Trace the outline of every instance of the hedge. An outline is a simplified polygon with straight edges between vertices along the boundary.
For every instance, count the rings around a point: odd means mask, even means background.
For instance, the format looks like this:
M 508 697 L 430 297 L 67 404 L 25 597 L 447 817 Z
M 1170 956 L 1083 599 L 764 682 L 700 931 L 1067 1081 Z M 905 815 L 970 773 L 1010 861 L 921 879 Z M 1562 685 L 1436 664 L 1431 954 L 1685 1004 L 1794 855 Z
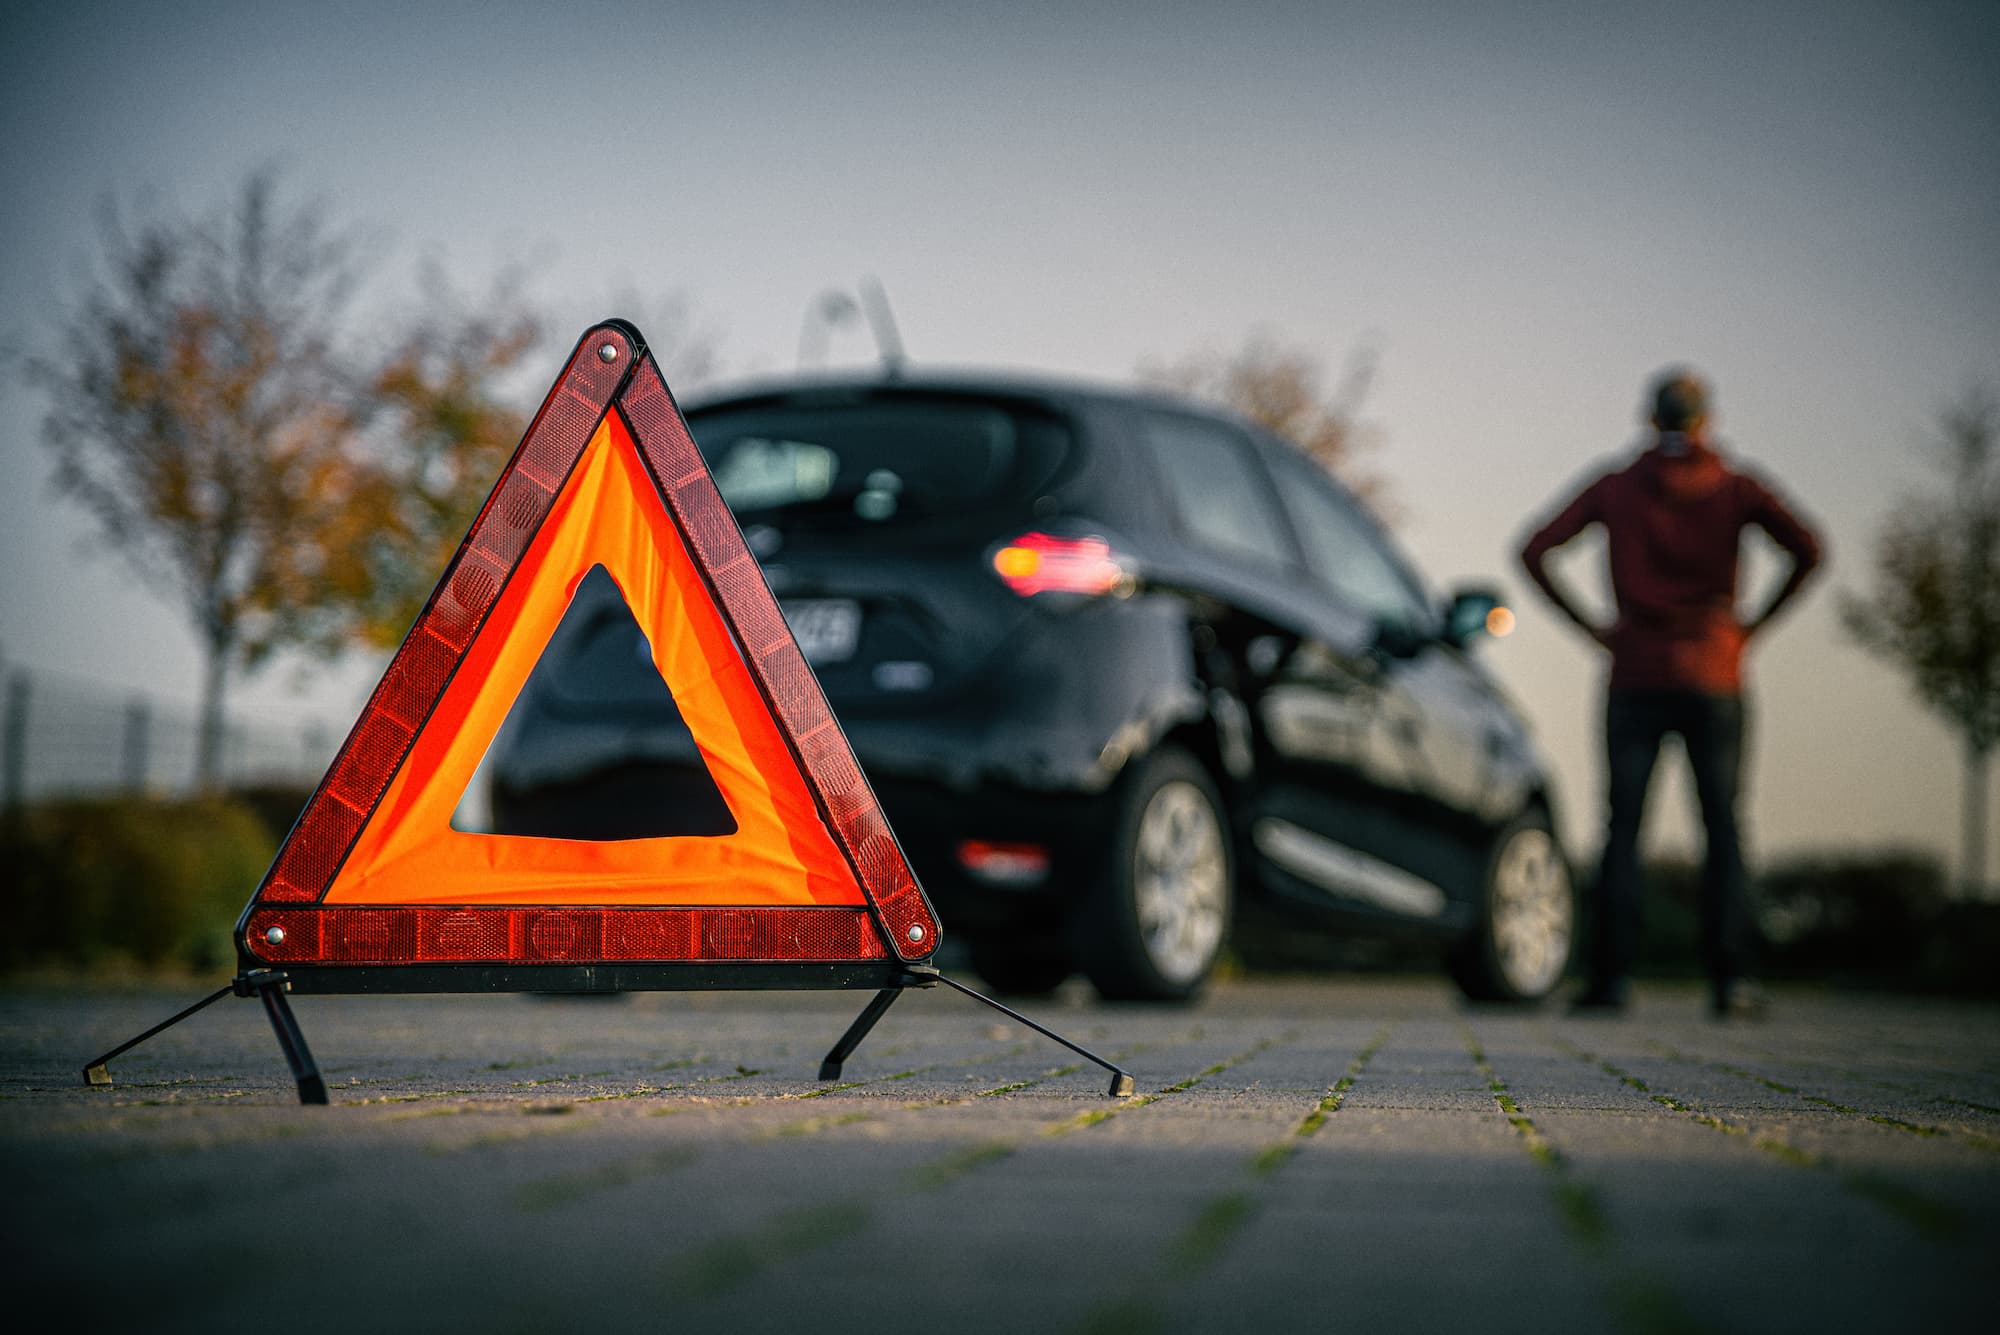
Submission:
M 9 814 L 0 830 L 0 969 L 52 966 L 92 968 L 120 964 L 212 972 L 232 965 L 231 928 L 276 851 L 276 837 L 250 806 L 230 799 L 163 800 L 138 797 L 56 799 Z

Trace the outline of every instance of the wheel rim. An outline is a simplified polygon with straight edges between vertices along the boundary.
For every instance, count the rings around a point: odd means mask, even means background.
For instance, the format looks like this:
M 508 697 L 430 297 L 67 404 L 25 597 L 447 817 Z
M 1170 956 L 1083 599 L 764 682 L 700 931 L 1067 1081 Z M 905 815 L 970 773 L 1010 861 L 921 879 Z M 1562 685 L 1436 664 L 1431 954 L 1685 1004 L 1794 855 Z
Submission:
M 1134 903 L 1141 941 L 1155 970 L 1169 983 L 1182 987 L 1198 980 L 1211 965 L 1223 938 L 1228 910 L 1228 864 L 1220 819 L 1202 789 L 1187 780 L 1173 780 L 1161 786 L 1152 796 L 1140 816 L 1134 847 Z
M 1490 924 L 1496 967 L 1512 991 L 1524 997 L 1541 997 L 1554 987 L 1568 961 L 1574 927 L 1574 905 L 1568 869 L 1551 834 L 1532 828 L 1518 831 L 1501 851 L 1494 873 L 1490 911 Z

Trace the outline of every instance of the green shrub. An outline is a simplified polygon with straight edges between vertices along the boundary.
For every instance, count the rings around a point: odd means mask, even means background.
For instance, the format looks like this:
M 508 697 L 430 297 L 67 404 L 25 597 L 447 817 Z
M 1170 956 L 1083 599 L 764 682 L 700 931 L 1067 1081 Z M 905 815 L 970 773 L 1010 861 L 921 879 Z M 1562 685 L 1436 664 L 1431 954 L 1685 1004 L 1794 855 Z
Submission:
M 1774 860 L 1759 879 L 1758 914 L 1766 940 L 1765 954 L 1772 971 L 1810 977 L 1912 981 L 1920 972 L 1946 903 L 1944 870 L 1934 856 L 1892 849 L 1870 853 L 1806 854 Z
M 2000 903 L 1960 903 L 1949 904 L 1940 912 L 1927 939 L 1922 963 L 1911 985 L 1917 990 L 1947 992 L 1962 996 L 2000 998 Z
M 1942 864 L 1930 854 L 1893 849 L 1794 853 L 1762 863 L 1753 879 L 1752 904 L 1759 935 L 1755 968 L 1767 978 L 1972 995 L 2000 995 L 2000 906 L 1951 903 Z M 1699 977 L 1703 967 L 1700 946 L 1701 864 L 1683 859 L 1657 859 L 1646 864 L 1639 974 L 1654 977 Z M 1586 891 L 1583 909 L 1590 915 L 1594 897 Z
M 170 800 L 119 797 L 52 800 L 18 812 L 0 838 L 0 968 L 53 965 L 89 968 L 118 962 L 211 971 L 233 964 L 230 930 L 275 852 L 275 839 L 255 811 L 227 799 Z
M 314 787 L 277 783 L 266 783 L 248 786 L 232 787 L 228 794 L 230 799 L 251 809 L 259 818 L 275 840 L 281 841 L 291 829 L 314 792 Z
M 1663 859 L 1648 862 L 1643 869 L 1642 928 L 1638 972 L 1655 976 L 1697 976 L 1701 971 L 1700 923 L 1701 865 L 1683 860 Z

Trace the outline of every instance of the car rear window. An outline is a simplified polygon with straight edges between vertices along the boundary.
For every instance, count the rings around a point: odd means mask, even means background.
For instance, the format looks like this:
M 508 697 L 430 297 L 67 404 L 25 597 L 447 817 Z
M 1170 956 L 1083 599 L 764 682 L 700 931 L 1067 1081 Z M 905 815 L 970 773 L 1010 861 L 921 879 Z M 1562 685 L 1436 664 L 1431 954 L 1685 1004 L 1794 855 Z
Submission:
M 690 416 L 689 425 L 725 500 L 738 515 L 789 523 L 805 519 L 824 526 L 889 524 L 919 517 L 965 514 L 1031 499 L 1059 467 L 1069 449 L 1070 433 L 1060 418 L 1024 407 L 989 401 L 907 395 L 875 395 L 841 400 L 781 400 L 721 408 Z

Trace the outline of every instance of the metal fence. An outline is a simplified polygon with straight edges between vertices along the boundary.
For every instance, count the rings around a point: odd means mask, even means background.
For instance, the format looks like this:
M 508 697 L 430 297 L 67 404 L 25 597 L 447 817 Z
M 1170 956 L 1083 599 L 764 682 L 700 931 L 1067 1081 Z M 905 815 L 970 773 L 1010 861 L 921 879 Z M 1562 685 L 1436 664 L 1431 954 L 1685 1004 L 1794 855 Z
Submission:
M 113 793 L 180 795 L 196 790 L 197 710 L 191 703 L 136 691 L 124 691 L 69 674 L 15 667 L 5 672 L 4 698 L 0 698 L 0 806 L 11 806 L 48 797 Z M 230 716 L 224 730 L 221 780 L 228 789 L 270 786 L 312 787 L 320 779 L 351 722 L 303 713 L 294 718 Z

